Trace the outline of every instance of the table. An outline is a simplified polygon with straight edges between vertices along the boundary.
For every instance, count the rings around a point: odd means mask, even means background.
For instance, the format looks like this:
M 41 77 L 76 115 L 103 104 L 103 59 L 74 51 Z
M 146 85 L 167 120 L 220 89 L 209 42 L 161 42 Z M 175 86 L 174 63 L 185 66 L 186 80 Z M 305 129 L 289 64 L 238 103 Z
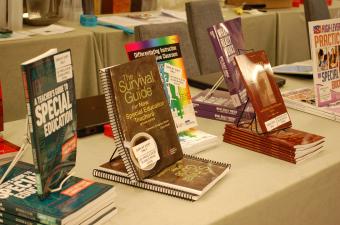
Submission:
M 27 39 L 0 42 L 0 79 L 2 83 L 4 110 L 4 117 L 5 121 L 10 121 L 24 118 L 26 114 L 26 109 L 21 74 L 20 64 L 29 59 L 37 56 L 52 48 L 58 48 L 59 51 L 70 48 L 72 52 L 73 67 L 75 76 L 76 94 L 77 98 L 79 98 L 98 94 L 99 86 L 97 76 L 97 70 L 100 64 L 100 58 L 93 33 L 92 32 L 80 29 L 77 29 L 72 32 L 61 34 L 46 36 L 37 36 Z M 32 27 L 26 27 L 26 29 L 32 29 Z
M 224 224 L 233 225 L 325 225 L 338 225 L 340 220 L 340 154 L 338 143 L 340 127 L 338 123 L 298 111 L 289 109 L 290 116 L 293 122 L 293 127 L 325 136 L 324 152 L 298 165 L 292 164 L 254 152 L 222 142 L 215 148 L 206 150 L 197 155 L 214 160 L 229 162 L 233 165 L 231 172 L 195 203 L 148 191 L 135 188 L 114 182 L 116 188 L 118 213 L 107 225 L 127 225 L 131 224 L 148 225 L 188 224 L 203 225 L 209 224 L 220 225 Z M 92 178 L 97 181 L 109 182 L 92 177 L 92 169 L 107 160 L 111 155 L 114 145 L 113 140 L 100 134 L 79 139 L 78 145 L 77 162 L 75 170 L 77 176 Z M 4 137 L 19 145 L 25 130 L 20 127 L 24 124 L 24 120 L 5 123 Z M 219 136 L 221 140 L 224 127 L 223 122 L 199 118 L 198 121 L 201 129 Z M 311 85 L 311 79 L 297 78 L 288 77 L 284 90 Z M 32 161 L 32 156 L 29 150 L 24 155 L 24 161 Z M 192 94 L 197 93 L 198 89 L 192 89 Z

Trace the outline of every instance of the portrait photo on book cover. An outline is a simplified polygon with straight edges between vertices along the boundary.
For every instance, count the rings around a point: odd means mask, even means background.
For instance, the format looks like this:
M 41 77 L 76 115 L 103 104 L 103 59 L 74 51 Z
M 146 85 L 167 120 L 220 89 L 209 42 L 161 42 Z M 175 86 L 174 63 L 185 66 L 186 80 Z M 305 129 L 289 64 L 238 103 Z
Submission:
M 327 48 L 318 48 L 316 51 L 318 62 L 317 71 L 320 72 L 326 70 L 328 70 L 329 66 L 328 68 L 328 64 L 329 60 L 328 62 Z
M 329 69 L 337 68 L 338 64 L 338 46 L 332 46 L 334 47 L 330 47 L 328 48 L 328 52 L 329 58 L 328 56 L 329 62 Z

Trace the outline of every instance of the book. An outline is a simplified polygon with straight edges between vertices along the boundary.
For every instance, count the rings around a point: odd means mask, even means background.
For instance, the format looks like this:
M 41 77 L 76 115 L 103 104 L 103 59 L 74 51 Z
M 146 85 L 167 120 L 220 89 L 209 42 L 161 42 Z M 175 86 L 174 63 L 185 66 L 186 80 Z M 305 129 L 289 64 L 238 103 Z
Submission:
M 134 182 L 130 180 L 121 158 L 115 158 L 113 161 L 105 163 L 92 171 L 95 177 L 99 177 L 144 189 L 184 199 L 194 201 L 198 199 L 229 172 L 231 165 L 225 163 L 217 162 L 205 159 L 199 158 L 195 156 L 184 155 L 183 159 L 179 160 L 174 164 L 166 168 L 159 173 L 149 178 L 142 181 Z
M 322 151 L 325 138 L 319 135 L 314 134 L 290 128 L 271 132 L 271 133 L 260 134 L 256 131 L 256 127 L 253 123 L 251 126 L 236 126 L 232 124 L 226 124 L 224 136 L 223 140 L 228 143 L 235 145 L 257 152 L 264 154 L 283 160 L 293 163 L 301 162 Z
M 82 224 L 89 224 L 93 225 L 98 224 L 104 224 L 116 214 L 118 210 L 117 209 L 114 205 L 115 204 L 111 204 L 102 209 L 102 210 L 91 217 L 82 222 Z M 42 223 L 25 218 L 14 215 L 4 212 L 0 212 L 0 223 L 8 225 L 23 225 L 21 224 L 30 225 L 42 225 Z M 71 224 L 75 224 L 73 223 L 68 223 Z
M 208 140 L 211 142 L 209 146 L 218 145 L 217 136 L 201 131 L 197 134 L 193 135 L 192 133 L 192 129 L 198 130 L 198 125 L 192 101 L 183 59 L 180 48 L 180 41 L 178 35 L 173 35 L 147 40 L 125 44 L 126 51 L 130 60 L 132 60 L 149 55 L 155 55 L 159 69 L 163 86 L 172 114 L 178 134 L 184 132 L 186 135 L 190 129 L 191 135 L 187 135 L 185 139 L 183 139 L 183 134 L 180 139 L 183 152 L 187 154 L 193 154 L 206 149 L 201 147 L 204 146 L 197 137 L 202 137 L 202 142 L 206 142 Z M 194 140 L 189 141 L 190 137 Z
M 340 35 L 339 20 L 335 18 L 326 20 L 312 21 L 308 22 L 311 53 L 313 68 L 313 77 L 315 97 L 315 103 L 317 107 L 330 106 L 340 102 L 340 80 L 339 69 L 340 65 L 339 61 L 340 43 L 338 36 Z
M 219 63 L 224 76 L 224 79 L 227 84 L 230 95 L 230 99 L 232 100 L 234 107 L 240 106 L 247 101 L 247 95 L 245 87 L 241 80 L 240 75 L 239 69 L 238 69 L 234 59 L 236 55 L 238 55 L 244 51 L 245 51 L 245 46 L 243 34 L 242 30 L 241 17 L 236 18 L 219 23 L 212 26 L 207 29 L 210 38 L 216 54 Z
M 235 108 L 228 92 L 219 90 L 215 90 L 214 92 L 209 94 L 209 88 L 195 95 L 192 99 L 196 115 L 199 116 L 207 111 L 213 113 L 219 114 L 229 118 L 234 121 L 242 115 L 245 120 L 245 118 L 252 119 L 255 115 L 252 108 L 251 104 L 247 104 L 246 108 L 244 110 L 244 106 L 237 107 Z M 228 121 L 231 122 L 233 121 Z
M 210 119 L 217 120 L 229 123 L 236 123 L 236 122 L 238 119 L 234 116 L 221 113 L 211 112 L 213 111 L 208 111 L 200 109 L 196 110 L 195 109 L 195 114 L 199 117 Z
M 200 130 L 196 128 L 192 128 L 185 131 L 178 133 L 178 135 L 183 151 L 186 154 L 194 154 L 203 150 L 205 150 L 213 147 L 217 145 L 218 143 L 217 136 L 208 133 Z
M 187 77 L 181 52 L 179 42 L 179 38 L 176 34 L 172 36 L 169 36 L 152 39 L 144 41 L 134 42 L 126 44 L 125 47 L 129 60 L 132 60 L 149 55 L 155 55 L 159 69 L 164 89 L 176 126 L 177 131 L 180 132 L 198 126 L 193 107 L 191 97 L 189 86 L 187 81 Z
M 89 218 L 81 223 L 83 224 L 89 224 L 93 225 L 100 224 L 104 224 L 115 215 L 118 211 L 116 207 L 112 206 L 109 206 L 105 208 L 104 207 L 103 212 L 100 212 L 100 215 L 97 214 L 90 218 Z M 21 224 L 30 225 L 43 225 L 42 223 L 25 218 L 20 217 L 4 212 L 0 212 L 0 222 L 1 224 L 12 225 L 23 225 Z M 69 223 L 72 224 L 74 223 Z
M 50 188 L 53 188 L 53 182 L 57 185 L 66 176 L 65 172 L 58 180 L 54 180 L 57 171 L 69 171 L 74 167 L 76 159 L 77 133 L 76 135 L 76 101 L 73 70 L 72 67 L 71 50 L 66 50 L 58 53 L 56 49 L 52 49 L 40 55 L 21 64 L 22 76 L 25 94 L 30 135 L 37 181 L 37 193 L 41 198 L 45 198 L 48 194 Z
M 246 88 L 248 96 L 256 114 L 256 118 L 261 128 L 262 132 L 269 132 L 275 130 L 291 127 L 292 124 L 279 89 L 275 82 L 269 61 L 264 51 L 259 51 L 255 52 L 252 52 L 236 56 L 235 59 L 241 75 L 241 79 Z
M 156 174 L 166 167 L 174 163 L 183 157 L 182 149 L 178 139 L 177 132 L 165 94 L 163 90 L 161 80 L 156 62 L 155 56 L 147 56 L 121 65 L 105 68 L 100 71 L 100 77 L 105 96 L 110 122 L 114 137 L 115 144 L 128 172 L 130 178 L 134 181 L 140 180 L 150 176 Z
M 302 111 L 311 114 L 329 119 L 338 122 L 340 122 L 340 105 L 330 106 L 317 107 L 315 101 L 315 97 L 314 90 L 313 88 L 303 87 L 305 88 L 301 88 L 285 91 L 281 93 L 284 100 L 285 104 L 287 107 Z
M 53 192 L 42 201 L 37 194 L 37 187 L 33 165 L 19 161 L 11 172 L 7 180 L 0 185 L 0 210 L 2 214 L 6 213 L 25 220 L 29 220 L 45 224 L 79 224 L 88 220 L 94 220 L 107 212 L 104 208 L 111 204 L 110 210 L 114 207 L 115 189 L 113 186 L 99 183 L 86 179 L 81 179 L 72 175 L 64 184 L 61 191 L 57 192 Z M 8 164 L 0 166 L 0 175 L 3 175 L 7 168 Z M 104 213 L 97 213 L 102 210 Z

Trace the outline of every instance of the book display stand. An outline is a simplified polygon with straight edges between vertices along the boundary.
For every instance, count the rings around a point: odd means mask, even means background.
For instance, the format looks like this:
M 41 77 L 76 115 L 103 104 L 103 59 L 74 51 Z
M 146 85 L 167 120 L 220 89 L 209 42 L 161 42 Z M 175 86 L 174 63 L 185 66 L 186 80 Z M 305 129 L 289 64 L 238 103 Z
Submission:
M 248 94 L 248 98 L 245 105 L 241 111 L 241 115 L 238 121 L 235 125 L 229 124 L 225 125 L 224 141 L 228 143 L 240 146 L 244 148 L 284 160 L 293 163 L 297 163 L 321 151 L 322 145 L 324 138 L 320 136 L 297 130 L 291 128 L 292 124 L 279 90 L 275 83 L 270 65 L 267 57 L 264 51 L 245 53 L 236 57 L 236 62 L 240 71 L 242 81 L 246 88 Z M 255 112 L 252 118 L 244 118 L 244 108 L 251 102 Z M 248 119 L 245 123 L 245 119 Z

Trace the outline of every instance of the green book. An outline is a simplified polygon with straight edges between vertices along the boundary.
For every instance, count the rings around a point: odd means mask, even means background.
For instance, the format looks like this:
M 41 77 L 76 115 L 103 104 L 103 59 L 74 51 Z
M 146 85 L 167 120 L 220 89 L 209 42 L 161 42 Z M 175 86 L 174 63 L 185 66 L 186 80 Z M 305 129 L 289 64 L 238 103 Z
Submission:
M 102 215 L 98 212 L 111 205 L 111 210 L 114 206 L 115 190 L 113 186 L 99 183 L 85 179 L 72 176 L 65 182 L 60 192 L 52 192 L 45 200 L 40 200 L 36 192 L 36 186 L 34 169 L 33 165 L 19 161 L 13 169 L 4 183 L 0 185 L 0 211 L 26 219 L 45 224 L 64 224 L 69 223 L 74 224 L 81 223 L 89 219 L 93 220 Z M 4 174 L 9 164 L 0 167 L 0 176 Z
M 50 189 L 58 185 L 65 176 L 75 165 L 77 140 L 76 129 L 76 101 L 73 70 L 72 68 L 71 51 L 67 50 L 58 53 L 56 49 L 52 49 L 36 57 L 21 64 L 23 81 L 29 122 L 29 131 L 30 135 L 37 182 L 37 193 L 41 198 L 45 198 L 48 194 Z

